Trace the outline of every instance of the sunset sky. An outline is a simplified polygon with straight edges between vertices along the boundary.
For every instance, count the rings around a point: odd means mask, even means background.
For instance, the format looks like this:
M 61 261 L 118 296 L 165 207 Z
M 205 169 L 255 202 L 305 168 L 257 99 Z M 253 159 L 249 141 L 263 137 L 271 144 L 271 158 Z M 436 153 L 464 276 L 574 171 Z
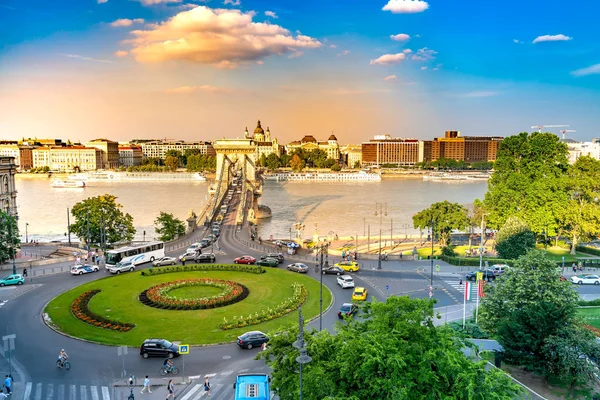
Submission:
M 302 1 L 226 0 L 191 1 L 177 0 L 0 0 L 0 139 L 19 139 L 23 137 L 56 138 L 84 141 L 101 137 L 122 141 L 137 138 L 200 140 L 241 137 L 246 126 L 252 131 L 258 118 L 283 143 L 311 134 L 324 141 L 333 131 L 342 143 L 360 143 L 380 134 L 425 139 L 442 136 L 445 129 L 458 129 L 465 135 L 508 135 L 531 130 L 532 125 L 567 124 L 576 131 L 570 137 L 584 141 L 600 135 L 600 32 L 597 28 L 600 2 L 587 0 L 515 0 L 493 1 L 469 0 L 306 0 Z

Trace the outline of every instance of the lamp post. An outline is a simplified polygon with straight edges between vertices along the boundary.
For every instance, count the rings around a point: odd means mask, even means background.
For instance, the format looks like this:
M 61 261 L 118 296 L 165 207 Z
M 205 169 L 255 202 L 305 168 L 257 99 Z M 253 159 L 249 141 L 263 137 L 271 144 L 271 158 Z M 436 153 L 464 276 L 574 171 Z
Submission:
M 434 257 L 434 242 L 435 234 L 434 232 L 435 222 L 432 218 L 431 225 L 431 254 L 430 258 L 431 258 L 430 279 L 430 297 L 433 297 L 433 279 Z
M 382 218 L 385 214 L 387 217 L 387 203 L 376 203 L 376 207 L 375 216 L 379 215 L 380 223 L 379 240 L 378 265 L 378 269 L 382 269 L 381 262 L 381 252 L 382 230 Z
M 28 241 L 28 225 L 29 225 L 26 221 L 25 225 L 25 229 L 26 239 L 25 237 L 26 241 L 25 240 L 26 244 L 30 241 Z
M 482 257 L 483 259 L 484 243 L 485 228 L 484 221 L 484 217 L 488 214 L 484 213 L 483 212 L 481 219 L 481 227 L 480 246 L 480 264 L 479 269 L 482 270 L 483 266 L 483 262 Z
M 298 306 L 299 318 L 299 333 L 296 341 L 292 345 L 300 351 L 300 355 L 296 358 L 296 362 L 300 363 L 299 387 L 300 396 L 300 400 L 302 400 L 303 396 L 303 365 L 308 363 L 312 361 L 311 357 L 307 355 L 307 351 L 305 346 L 304 335 L 304 319 L 302 315 L 301 305 L 299 308 Z
M 316 261 L 319 265 L 320 283 L 320 303 L 319 326 L 319 331 L 323 330 L 322 329 L 323 303 L 323 268 L 329 268 L 328 259 L 328 252 L 329 242 L 321 245 L 317 246 Z M 320 254 L 320 260 L 318 259 Z
M 13 219 L 15 218 L 10 215 L 10 209 L 8 209 L 7 212 L 7 217 L 8 229 L 11 242 L 11 246 L 12 268 L 12 273 L 13 275 L 17 273 L 16 271 L 16 267 L 15 256 L 16 255 L 14 238 L 13 229 Z
M 71 245 L 71 239 L 70 222 L 70 215 L 69 208 L 67 208 L 67 220 L 68 238 L 68 243 L 70 247 Z

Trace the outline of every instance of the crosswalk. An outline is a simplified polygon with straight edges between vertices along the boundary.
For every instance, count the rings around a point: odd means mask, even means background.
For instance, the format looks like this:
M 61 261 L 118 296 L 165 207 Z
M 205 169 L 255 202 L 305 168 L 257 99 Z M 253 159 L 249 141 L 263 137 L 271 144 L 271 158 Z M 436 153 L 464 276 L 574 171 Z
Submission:
M 463 279 L 462 283 L 458 280 L 445 280 L 444 282 L 456 290 L 461 293 L 461 296 L 464 296 L 465 290 L 466 284 L 465 286 L 465 282 Z M 477 292 L 477 286 L 475 282 L 471 282 L 471 298 L 470 302 L 476 300 Z M 462 297 L 460 299 L 462 302 Z
M 266 368 L 258 369 L 241 369 L 237 371 L 223 371 L 218 374 L 214 373 L 188 377 L 194 381 L 192 382 L 183 393 L 177 394 L 177 400 L 183 400 L 232 400 L 234 393 L 233 385 L 237 375 L 252 372 L 258 372 L 262 373 L 267 372 Z M 210 387 L 210 398 L 207 392 L 204 388 L 204 381 L 205 377 L 209 377 Z M 270 400 L 278 400 L 278 397 L 271 394 Z
M 0 308 L 5 305 L 8 301 L 9 300 L 4 300 L 0 301 Z
M 39 383 L 27 382 L 24 389 L 23 400 L 111 400 L 110 390 L 108 386 L 103 386 L 66 384 L 44 383 Z

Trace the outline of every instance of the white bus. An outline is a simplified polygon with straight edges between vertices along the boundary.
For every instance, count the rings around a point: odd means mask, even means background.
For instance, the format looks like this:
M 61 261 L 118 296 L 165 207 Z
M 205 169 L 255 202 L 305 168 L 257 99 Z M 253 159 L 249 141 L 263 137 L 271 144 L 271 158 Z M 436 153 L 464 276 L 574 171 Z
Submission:
M 124 247 L 108 251 L 106 255 L 106 268 L 115 267 L 117 263 L 131 262 L 134 266 L 140 264 L 154 261 L 154 260 L 165 256 L 164 242 L 158 241 L 149 242 L 133 243 L 129 246 Z

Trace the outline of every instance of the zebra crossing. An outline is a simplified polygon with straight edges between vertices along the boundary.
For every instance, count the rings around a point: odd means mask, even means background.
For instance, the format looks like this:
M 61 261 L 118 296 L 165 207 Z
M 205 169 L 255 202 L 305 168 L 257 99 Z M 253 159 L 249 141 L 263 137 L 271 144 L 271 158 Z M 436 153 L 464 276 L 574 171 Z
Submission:
M 5 305 L 8 301 L 9 300 L 4 300 L 0 301 L 0 308 Z
M 23 400 L 111 400 L 110 391 L 108 386 L 64 384 L 46 383 L 39 383 L 27 382 L 24 387 Z
M 451 287 L 461 293 L 461 297 L 462 296 L 464 296 L 465 290 L 466 285 L 464 279 L 462 282 L 458 280 L 445 280 L 444 282 Z M 477 296 L 477 286 L 475 282 L 471 282 L 471 300 L 469 301 L 475 301 Z M 462 300 L 462 297 L 461 298 L 460 300 Z

